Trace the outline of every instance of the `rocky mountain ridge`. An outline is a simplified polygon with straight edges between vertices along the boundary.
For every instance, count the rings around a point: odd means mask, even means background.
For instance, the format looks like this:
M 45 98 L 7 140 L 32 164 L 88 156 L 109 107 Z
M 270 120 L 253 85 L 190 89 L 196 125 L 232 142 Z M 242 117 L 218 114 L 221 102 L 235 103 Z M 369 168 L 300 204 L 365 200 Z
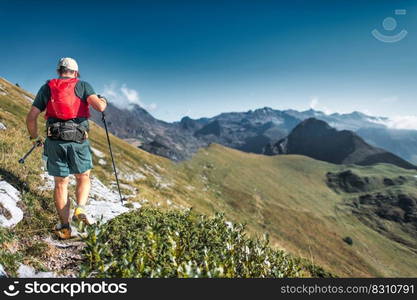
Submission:
M 117 136 L 130 142 L 151 153 L 166 157 L 176 161 L 188 159 L 199 149 L 212 143 L 216 143 L 246 152 L 263 154 L 268 145 L 273 144 L 285 137 L 302 121 L 312 117 L 325 121 L 331 126 L 339 130 L 349 130 L 355 132 L 368 143 L 391 152 L 410 162 L 417 163 L 417 130 L 409 130 L 391 129 L 383 124 L 388 118 L 369 116 L 360 112 L 354 112 L 346 114 L 333 113 L 329 115 L 313 109 L 304 111 L 288 110 L 277 110 L 267 107 L 245 112 L 237 112 L 223 113 L 210 118 L 193 119 L 186 116 L 177 122 L 169 123 L 156 119 L 144 109 L 136 105 L 129 109 L 120 109 L 110 103 L 107 115 L 110 131 Z M 101 126 L 101 116 L 93 112 L 93 119 Z

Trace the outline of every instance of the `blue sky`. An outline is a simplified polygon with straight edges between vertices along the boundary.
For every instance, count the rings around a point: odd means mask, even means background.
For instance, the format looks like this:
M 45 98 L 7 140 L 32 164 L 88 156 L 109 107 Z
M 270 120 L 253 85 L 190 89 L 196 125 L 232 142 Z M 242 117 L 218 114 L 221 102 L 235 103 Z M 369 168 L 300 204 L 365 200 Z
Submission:
M 77 59 L 83 79 L 91 83 L 98 93 L 105 93 L 118 104 L 140 103 L 156 117 L 171 122 L 187 115 L 194 117 L 212 116 L 224 111 L 243 111 L 267 106 L 278 109 L 292 108 L 302 110 L 311 107 L 329 112 L 348 112 L 356 110 L 375 115 L 382 115 L 417 122 L 417 101 L 417 1 L 356 0 L 310 1 L 173 1 L 46 1 L 0 0 L 0 75 L 35 93 L 45 80 L 55 76 L 56 61 L 61 57 L 68 56 Z M 408 33 L 404 39 L 395 43 L 387 43 L 377 40 L 370 32 L 375 29 L 383 34 L 393 36 L 405 29 Z M 406 14 L 395 15 L 395 9 L 406 9 Z M 392 30 L 394 18 L 398 25 Z

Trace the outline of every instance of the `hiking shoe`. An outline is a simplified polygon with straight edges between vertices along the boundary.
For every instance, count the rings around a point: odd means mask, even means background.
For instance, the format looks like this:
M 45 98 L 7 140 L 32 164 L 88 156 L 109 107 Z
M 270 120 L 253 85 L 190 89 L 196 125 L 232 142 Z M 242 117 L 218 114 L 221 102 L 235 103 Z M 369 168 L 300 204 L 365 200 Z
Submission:
M 64 225 L 60 224 L 56 225 L 53 231 L 58 238 L 64 240 L 69 239 L 72 237 L 71 234 L 71 228 L 69 224 Z
M 80 207 L 76 207 L 75 212 L 74 210 L 73 220 L 75 221 L 82 222 L 87 225 L 92 225 L 94 222 L 90 219 L 86 213 L 84 208 Z

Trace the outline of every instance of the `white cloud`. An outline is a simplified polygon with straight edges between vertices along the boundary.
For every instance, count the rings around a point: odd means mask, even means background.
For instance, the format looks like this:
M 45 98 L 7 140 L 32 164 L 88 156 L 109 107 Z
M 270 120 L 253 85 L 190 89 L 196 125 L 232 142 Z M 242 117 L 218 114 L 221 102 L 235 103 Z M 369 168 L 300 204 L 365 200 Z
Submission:
M 409 115 L 411 116 L 397 116 L 391 117 L 386 120 L 374 120 L 375 123 L 381 124 L 394 129 L 416 129 L 417 131 L 417 116 Z
M 153 111 L 158 107 L 154 102 L 148 105 L 142 102 L 140 98 L 139 94 L 137 90 L 128 88 L 126 84 L 119 85 L 113 82 L 113 83 L 104 86 L 103 94 L 110 102 L 116 106 L 121 109 L 132 109 L 135 104 L 147 110 Z
M 152 111 L 157 109 L 157 104 L 156 103 L 152 103 L 148 105 L 147 108 L 148 110 Z
M 317 106 L 319 101 L 317 97 L 315 97 L 311 99 L 310 104 L 310 108 L 315 110 L 316 108 L 317 110 Z
M 139 95 L 137 91 L 133 89 L 129 89 L 126 84 L 123 84 L 120 89 L 123 94 L 130 103 L 135 104 L 141 104 L 140 100 L 139 99 Z
M 309 106 L 311 109 L 321 111 L 327 115 L 332 114 L 333 112 L 325 106 L 320 105 L 318 97 L 314 97 L 312 98 L 311 98 Z

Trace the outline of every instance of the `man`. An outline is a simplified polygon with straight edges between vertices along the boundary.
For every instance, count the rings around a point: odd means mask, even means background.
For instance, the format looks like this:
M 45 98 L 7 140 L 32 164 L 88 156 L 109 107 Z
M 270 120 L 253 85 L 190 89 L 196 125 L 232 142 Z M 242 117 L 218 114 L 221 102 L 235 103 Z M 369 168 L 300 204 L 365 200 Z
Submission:
M 68 198 L 68 191 L 69 175 L 74 174 L 76 181 L 76 196 L 77 206 L 74 212 L 74 219 L 88 224 L 89 222 L 85 209 L 90 189 L 90 171 L 92 167 L 92 156 L 88 136 L 89 126 L 88 119 L 90 115 L 89 106 L 103 113 L 107 105 L 106 100 L 97 96 L 89 83 L 79 80 L 78 64 L 73 58 L 61 58 L 57 67 L 58 78 L 47 81 L 40 89 L 27 116 L 26 122 L 30 137 L 35 143 L 42 144 L 42 138 L 38 135 L 37 120 L 40 113 L 45 111 L 47 137 L 44 143 L 44 154 L 47 158 L 47 172 L 54 177 L 55 186 L 54 191 L 54 199 L 60 222 L 54 229 L 55 234 L 62 239 L 71 238 L 70 215 L 70 202 Z

